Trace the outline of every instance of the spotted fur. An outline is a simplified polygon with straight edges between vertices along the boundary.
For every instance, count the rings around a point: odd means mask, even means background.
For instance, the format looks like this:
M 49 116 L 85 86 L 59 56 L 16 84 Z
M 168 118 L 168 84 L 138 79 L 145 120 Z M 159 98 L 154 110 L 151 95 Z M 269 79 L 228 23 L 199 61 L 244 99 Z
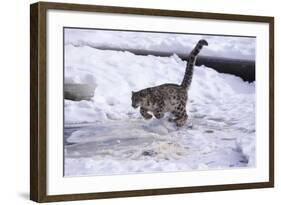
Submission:
M 146 119 L 152 119 L 152 114 L 158 119 L 163 118 L 166 112 L 172 113 L 173 117 L 168 120 L 172 122 L 175 122 L 177 126 L 183 126 L 187 120 L 188 116 L 186 112 L 186 107 L 188 96 L 187 92 L 191 84 L 193 73 L 194 64 L 195 64 L 197 56 L 202 48 L 203 46 L 207 46 L 208 44 L 206 40 L 200 40 L 190 54 L 188 60 L 184 77 L 180 85 L 176 84 L 164 84 L 157 86 L 144 89 L 136 92 L 132 92 L 132 107 L 136 108 L 140 107 L 140 114 Z

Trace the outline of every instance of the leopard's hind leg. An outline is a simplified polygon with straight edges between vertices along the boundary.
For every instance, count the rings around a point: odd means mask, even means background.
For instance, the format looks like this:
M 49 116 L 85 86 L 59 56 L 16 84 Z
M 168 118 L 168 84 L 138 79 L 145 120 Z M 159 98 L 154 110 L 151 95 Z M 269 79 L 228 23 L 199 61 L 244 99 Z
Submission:
M 174 111 L 172 111 L 172 113 L 174 116 L 174 118 L 170 118 L 169 121 L 171 122 L 175 122 L 178 127 L 179 127 L 183 126 L 186 122 L 188 118 L 188 116 L 186 112 L 186 109 L 178 109 Z
M 188 116 L 185 110 L 184 112 L 180 113 L 179 118 L 175 120 L 176 125 L 179 127 L 183 126 L 186 122 L 188 118 Z

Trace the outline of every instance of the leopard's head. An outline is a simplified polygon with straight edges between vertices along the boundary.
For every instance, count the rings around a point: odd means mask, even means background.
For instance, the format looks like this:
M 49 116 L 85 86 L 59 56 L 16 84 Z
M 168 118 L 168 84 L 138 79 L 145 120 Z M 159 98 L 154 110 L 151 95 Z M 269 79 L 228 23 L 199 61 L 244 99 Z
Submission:
M 141 92 L 133 92 L 132 90 L 132 95 L 131 99 L 132 103 L 132 107 L 136 109 L 137 108 L 141 105 L 141 103 L 142 99 Z

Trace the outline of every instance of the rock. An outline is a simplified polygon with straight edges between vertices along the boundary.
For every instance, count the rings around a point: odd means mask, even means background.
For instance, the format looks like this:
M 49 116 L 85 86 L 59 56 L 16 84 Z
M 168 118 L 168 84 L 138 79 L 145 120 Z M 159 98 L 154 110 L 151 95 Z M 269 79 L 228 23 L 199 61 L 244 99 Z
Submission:
M 214 131 L 212 130 L 206 130 L 203 132 L 208 133 L 214 133 Z
M 157 155 L 157 152 L 156 152 L 152 150 L 146 150 L 142 152 L 142 155 L 145 156 L 150 156 L 151 157 Z
M 64 84 L 64 99 L 72 100 L 74 101 L 89 100 L 94 96 L 94 92 L 96 87 L 95 85 L 83 84 Z

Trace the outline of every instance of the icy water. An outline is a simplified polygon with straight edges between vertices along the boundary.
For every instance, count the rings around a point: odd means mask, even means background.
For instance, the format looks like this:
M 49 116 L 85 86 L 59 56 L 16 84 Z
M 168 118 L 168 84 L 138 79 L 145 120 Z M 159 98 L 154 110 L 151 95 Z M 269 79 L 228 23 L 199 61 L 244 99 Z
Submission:
M 75 126 L 65 127 L 64 135 L 65 139 L 65 176 L 82 175 L 96 175 L 119 174 L 140 173 L 145 172 L 201 170 L 212 169 L 224 169 L 236 167 L 246 167 L 248 162 L 247 158 L 237 144 L 235 136 L 244 134 L 245 130 L 233 129 L 231 123 L 222 122 L 222 119 L 208 119 L 204 116 L 194 116 L 193 120 L 183 128 L 178 128 L 171 123 L 167 122 L 167 119 L 159 120 L 154 119 L 149 122 L 143 120 L 117 121 L 109 121 L 105 123 L 84 124 L 80 126 L 76 125 Z

